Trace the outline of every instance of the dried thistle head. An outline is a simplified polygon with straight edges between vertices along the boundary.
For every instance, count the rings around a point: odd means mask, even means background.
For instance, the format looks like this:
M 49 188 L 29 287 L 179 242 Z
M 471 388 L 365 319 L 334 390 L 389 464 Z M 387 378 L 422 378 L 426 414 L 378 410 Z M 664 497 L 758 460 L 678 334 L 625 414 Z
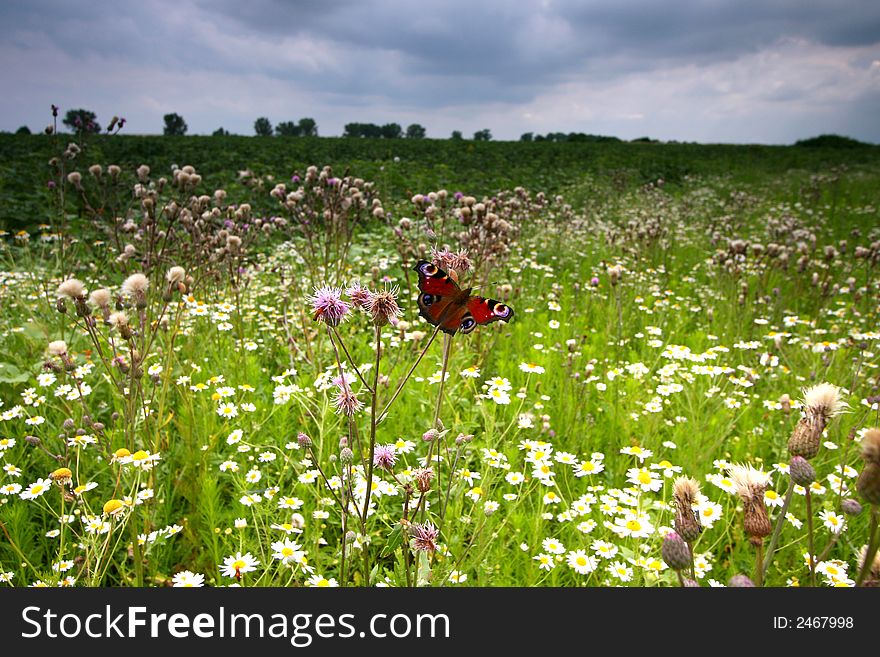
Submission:
M 849 405 L 840 398 L 840 388 L 830 383 L 822 383 L 815 386 L 805 389 L 803 401 L 805 415 L 809 418 L 816 418 L 821 417 L 827 420 L 845 411 Z
M 398 307 L 397 298 L 399 290 L 396 286 L 390 287 L 386 288 L 376 293 L 372 293 L 364 308 L 369 315 L 376 326 L 383 326 L 389 323 L 395 323 L 398 317 L 402 314 L 402 310 Z
M 676 532 L 688 543 L 695 541 L 699 536 L 703 528 L 700 522 L 698 514 L 694 511 L 693 506 L 698 500 L 700 492 L 699 483 L 694 479 L 682 475 L 676 479 L 673 485 L 673 493 L 676 509 L 674 524 Z
M 848 405 L 840 399 L 840 388 L 832 384 L 822 383 L 804 390 L 803 405 L 803 415 L 793 431 L 788 443 L 789 453 L 793 456 L 800 456 L 806 459 L 811 459 L 817 455 L 820 447 L 822 434 L 829 420 L 844 411 Z
M 866 586 L 876 586 L 880 585 L 880 557 L 880 551 L 874 553 L 872 564 L 869 568 L 869 578 L 866 582 Z M 858 559 L 858 569 L 860 572 L 864 565 L 867 554 L 868 545 L 863 545 L 859 552 Z
M 876 505 L 880 504 L 880 429 L 870 429 L 863 435 L 861 446 L 861 456 L 865 461 L 865 465 L 858 477 L 857 484 L 857 489 L 859 493 L 866 502 Z
M 880 464 L 880 429 L 872 428 L 865 432 L 861 442 L 861 456 L 864 461 L 873 463 Z
M 75 278 L 69 278 L 60 284 L 57 289 L 56 296 L 59 298 L 67 297 L 73 300 L 83 299 L 85 294 L 85 288 L 82 282 Z
M 49 343 L 48 348 L 49 355 L 62 357 L 67 355 L 68 351 L 68 347 L 65 341 L 61 340 L 57 340 Z
M 753 541 L 759 544 L 763 538 L 771 533 L 772 528 L 764 501 L 764 495 L 769 481 L 770 475 L 749 465 L 740 464 L 730 467 L 730 475 L 737 492 L 743 503 L 744 519 L 744 529 Z

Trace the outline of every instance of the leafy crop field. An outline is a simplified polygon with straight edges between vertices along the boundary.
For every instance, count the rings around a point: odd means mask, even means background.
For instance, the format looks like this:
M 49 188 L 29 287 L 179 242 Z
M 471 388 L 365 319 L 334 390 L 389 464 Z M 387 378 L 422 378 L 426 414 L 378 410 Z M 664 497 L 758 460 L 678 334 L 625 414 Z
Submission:
M 4 135 L 0 341 L 0 582 L 15 586 L 876 586 L 880 471 L 880 279 L 880 166 L 876 148 L 828 149 L 641 144 L 536 144 L 249 138 L 102 138 L 87 142 Z

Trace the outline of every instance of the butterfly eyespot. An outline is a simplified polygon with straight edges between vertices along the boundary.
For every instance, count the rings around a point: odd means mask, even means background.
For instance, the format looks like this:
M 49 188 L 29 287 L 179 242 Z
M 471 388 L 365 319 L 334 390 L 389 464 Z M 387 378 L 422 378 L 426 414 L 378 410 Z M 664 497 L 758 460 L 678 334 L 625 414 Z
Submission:
M 494 309 L 494 314 L 498 316 L 503 317 L 509 314 L 509 309 L 506 305 L 502 304 L 497 304 Z
M 423 294 L 421 299 L 423 304 L 426 306 L 429 306 L 433 304 L 435 299 L 433 295 L 429 294 L 425 293 L 427 294 Z
M 475 320 L 471 317 L 466 317 L 461 321 L 460 328 L 460 332 L 467 333 L 471 331 L 475 328 L 476 324 Z
M 419 267 L 420 271 L 426 275 L 430 276 L 436 274 L 438 270 L 436 266 L 431 263 L 425 262 Z

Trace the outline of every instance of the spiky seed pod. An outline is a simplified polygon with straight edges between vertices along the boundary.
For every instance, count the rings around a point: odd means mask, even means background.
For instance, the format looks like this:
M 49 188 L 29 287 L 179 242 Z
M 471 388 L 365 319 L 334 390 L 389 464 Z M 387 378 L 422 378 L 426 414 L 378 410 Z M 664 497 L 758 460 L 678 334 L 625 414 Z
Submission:
M 698 538 L 703 529 L 698 516 L 694 511 L 693 506 L 696 502 L 699 495 L 699 485 L 697 481 L 688 477 L 678 477 L 673 484 L 673 493 L 676 509 L 674 521 L 674 527 L 676 531 L 686 542 L 691 543 Z
M 863 585 L 867 587 L 880 587 L 880 552 L 876 552 L 874 556 L 873 561 L 869 570 L 868 575 Z M 863 568 L 867 551 L 867 544 L 861 548 L 857 562 L 859 571 Z
M 755 587 L 755 585 L 751 579 L 746 575 L 742 574 L 738 574 L 731 577 L 728 583 L 728 587 Z
M 690 567 L 691 563 L 691 553 L 688 545 L 683 538 L 674 532 L 671 532 L 664 537 L 661 549 L 661 554 L 664 562 L 672 569 L 676 571 L 683 570 Z
M 763 538 L 771 533 L 772 527 L 764 501 L 764 496 L 769 479 L 769 475 L 750 466 L 737 465 L 730 468 L 730 474 L 736 488 L 737 492 L 743 503 L 744 521 L 744 529 L 751 539 L 753 543 L 760 544 Z
M 790 462 L 789 471 L 791 479 L 794 483 L 802 486 L 807 487 L 815 481 L 816 477 L 815 469 L 811 465 L 804 456 L 793 456 Z
M 871 504 L 880 504 L 880 429 L 871 429 L 864 434 L 862 441 L 862 450 L 861 455 L 866 463 L 857 480 L 857 490 L 864 500 Z
M 840 399 L 840 387 L 827 383 L 822 383 L 804 390 L 803 415 L 793 431 L 788 443 L 788 450 L 792 456 L 801 456 L 806 459 L 810 459 L 816 456 L 820 448 L 822 434 L 831 418 L 842 412 L 848 405 Z
M 793 456 L 799 456 L 805 459 L 810 459 L 815 457 L 818 453 L 821 442 L 821 436 L 825 426 L 825 421 L 823 417 L 813 418 L 802 417 L 798 422 L 790 437 L 787 445 L 789 453 Z

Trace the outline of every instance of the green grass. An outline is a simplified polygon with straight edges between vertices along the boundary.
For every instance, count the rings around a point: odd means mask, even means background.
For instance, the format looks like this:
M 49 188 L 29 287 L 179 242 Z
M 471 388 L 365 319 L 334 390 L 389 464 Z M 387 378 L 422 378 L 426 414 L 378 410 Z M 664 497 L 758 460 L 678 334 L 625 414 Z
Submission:
M 863 468 L 857 440 L 880 419 L 867 401 L 877 390 L 878 253 L 880 168 L 875 150 L 636 144 L 541 144 L 301 139 L 113 137 L 94 140 L 73 164 L 84 176 L 87 206 L 67 183 L 62 213 L 57 196 L 44 189 L 49 138 L 1 136 L 6 226 L 32 228 L 30 241 L 6 235 L 0 323 L 2 437 L 16 441 L 3 450 L 2 462 L 22 472 L 0 474 L 0 485 L 29 485 L 63 465 L 73 470 L 73 486 L 93 481 L 98 487 L 65 499 L 58 484 L 31 502 L 10 491 L 0 497 L 0 570 L 20 586 L 74 576 L 78 585 L 165 585 L 182 570 L 200 573 L 211 586 L 235 582 L 219 573 L 225 559 L 247 551 L 261 564 L 242 578 L 246 585 L 306 585 L 313 574 L 345 584 L 667 586 L 679 581 L 660 561 L 663 528 L 673 527 L 672 482 L 679 474 L 696 478 L 716 518 L 695 543 L 698 582 L 704 586 L 754 571 L 755 551 L 744 532 L 740 498 L 708 481 L 743 462 L 773 474 L 768 487 L 782 496 L 789 481 L 773 465 L 790 461 L 786 445 L 801 413 L 778 408 L 780 398 L 824 381 L 839 386 L 850 411 L 830 420 L 822 449 L 811 462 L 825 491 L 813 494 L 816 554 L 826 552 L 818 585 L 855 582 L 858 550 L 868 542 L 869 504 L 835 539 L 817 514 L 840 511 L 841 499 L 859 499 L 854 474 Z M 402 325 L 382 327 L 377 409 L 383 408 L 433 332 L 417 315 L 413 261 L 433 243 L 424 229 L 425 211 L 409 197 L 439 189 L 499 198 L 492 210 L 512 226 L 507 233 L 488 222 L 480 239 L 469 241 L 479 293 L 510 302 L 516 317 L 453 337 L 439 414 L 445 434 L 431 448 L 421 437 L 433 426 L 445 338 L 436 337 L 375 434 L 377 445 L 400 441 L 393 473 L 377 471 L 381 491 L 363 532 L 355 512 L 344 514 L 336 478 L 344 474 L 341 438 L 354 450 L 354 465 L 368 462 L 371 394 L 359 379 L 350 384 L 367 406 L 351 422 L 333 409 L 334 385 L 320 385 L 340 369 L 325 326 L 314 320 L 307 298 L 324 277 L 401 287 Z M 98 319 L 92 338 L 69 300 L 66 315 L 55 310 L 55 288 L 67 276 L 117 292 L 123 279 L 143 266 L 149 233 L 126 232 L 116 246 L 107 217 L 125 215 L 140 223 L 143 210 L 129 199 L 134 165 L 149 163 L 154 181 L 173 163 L 194 165 L 204 177 L 196 195 L 226 187 L 228 204 L 252 203 L 255 216 L 283 215 L 266 177 L 257 189 L 235 182 L 239 168 L 284 181 L 313 162 L 372 181 L 388 221 L 357 221 L 350 253 L 340 262 L 334 245 L 320 275 L 301 258 L 309 252 L 295 222 L 246 244 L 244 252 L 216 254 L 227 238 L 212 244 L 213 259 L 198 259 L 181 232 L 150 270 L 144 321 L 124 298 L 134 335 L 130 340 Z M 802 527 L 786 521 L 767 585 L 809 584 L 805 497 L 796 494 L 789 510 Z M 359 310 L 338 327 L 338 336 L 371 387 L 376 357 L 373 325 Z M 440 457 L 424 511 L 414 490 L 405 506 L 405 486 L 429 450 Z M 452 198 L 430 220 L 439 247 L 457 248 L 462 240 Z M 438 526 L 437 552 L 408 549 L 400 519 Z M 45 349 L 55 339 L 66 339 L 73 365 L 92 392 L 77 400 L 75 373 Z M 254 221 L 223 207 L 202 232 L 215 236 Z M 110 458 L 120 448 L 158 453 L 161 459 L 145 472 Z M 163 273 L 177 263 L 194 276 L 190 299 L 167 287 Z M 94 162 L 124 166 L 119 186 L 94 181 L 85 170 Z M 306 557 L 292 568 L 273 558 L 273 543 L 288 537 Z M 113 517 L 101 516 L 104 502 L 142 491 L 143 502 Z M 643 467 L 658 480 L 659 490 L 633 489 L 629 470 Z M 509 380 L 509 403 L 496 403 L 487 393 L 494 376 Z M 110 363 L 113 354 L 143 363 L 139 376 Z M 100 440 L 87 448 L 64 446 L 79 430 Z M 191 192 L 167 188 L 158 197 L 187 206 Z M 237 415 L 225 419 L 216 412 L 224 399 L 236 403 Z M 400 216 L 413 219 L 405 240 L 393 234 Z M 602 466 L 579 478 L 569 460 Z M 587 559 L 587 574 L 567 565 L 582 549 Z M 827 480 L 843 465 L 847 493 Z M 619 450 L 634 447 L 654 453 L 643 462 Z M 136 257 L 117 262 L 123 244 L 134 244 Z M 94 516 L 100 531 L 88 533 L 79 517 Z M 728 257 L 736 239 L 747 243 L 744 256 Z M 141 534 L 145 544 L 129 554 L 127 544 Z M 322 244 L 332 236 L 328 229 L 310 234 Z M 543 482 L 534 470 L 543 465 L 554 475 Z M 249 506 L 239 500 L 254 492 L 262 499 Z M 62 573 L 51 566 L 68 559 L 74 564 Z M 298 433 L 311 437 L 311 449 L 299 446 Z M 531 193 L 498 194 L 521 185 Z M 771 244 L 789 255 L 767 256 Z M 74 508 L 78 518 L 58 524 Z M 479 367 L 477 379 L 460 374 Z M 623 267 L 617 283 L 609 269 Z M 543 373 L 521 371 L 532 363 Z

